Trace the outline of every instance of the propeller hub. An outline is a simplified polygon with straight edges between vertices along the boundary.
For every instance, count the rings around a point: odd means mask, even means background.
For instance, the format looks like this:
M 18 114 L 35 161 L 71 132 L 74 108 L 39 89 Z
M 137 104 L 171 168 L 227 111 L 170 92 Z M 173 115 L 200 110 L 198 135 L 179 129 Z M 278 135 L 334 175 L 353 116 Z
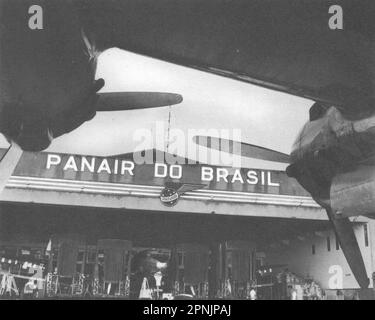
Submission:
M 42 119 L 31 116 L 22 108 L 21 112 L 16 112 L 17 108 L 13 106 L 7 106 L 4 110 L 1 116 L 0 129 L 8 141 L 17 143 L 23 151 L 41 151 L 47 148 L 51 143 L 53 139 L 53 135 L 52 131 L 49 127 L 47 122 Z M 22 114 L 27 114 L 27 117 L 21 117 Z M 24 118 L 29 119 L 29 121 L 25 121 Z

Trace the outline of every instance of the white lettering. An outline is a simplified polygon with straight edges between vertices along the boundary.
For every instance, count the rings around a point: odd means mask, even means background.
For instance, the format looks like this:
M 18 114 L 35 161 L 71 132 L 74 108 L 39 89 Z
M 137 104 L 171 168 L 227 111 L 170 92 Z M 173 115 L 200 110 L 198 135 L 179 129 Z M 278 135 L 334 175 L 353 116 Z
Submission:
M 105 159 L 103 159 L 97 171 L 97 173 L 101 173 L 99 172 L 105 171 L 109 174 L 111 174 L 111 171 L 107 160 Z
M 94 157 L 92 158 L 90 164 L 88 161 L 86 157 L 82 157 L 81 162 L 81 171 L 84 171 L 86 166 L 88 170 L 92 173 L 94 172 L 95 168 L 95 159 Z
M 134 175 L 133 170 L 135 166 L 133 162 L 131 161 L 127 161 L 123 160 L 121 163 L 121 174 L 124 175 L 126 171 L 131 175 L 133 176 Z
M 118 172 L 118 159 L 115 159 L 114 164 L 114 172 L 112 173 L 117 174 Z
M 265 185 L 265 176 L 264 171 L 261 171 L 261 185 Z
M 70 156 L 63 169 L 64 171 L 70 169 L 75 170 L 73 171 L 78 171 L 78 170 L 75 160 L 74 156 Z
M 216 172 L 217 176 L 216 179 L 218 183 L 222 177 L 225 182 L 228 182 L 227 178 L 228 174 L 228 170 L 224 168 L 218 168 Z
M 247 173 L 247 178 L 248 176 L 247 183 L 254 185 L 258 183 L 259 181 L 258 177 L 257 176 L 257 172 L 252 170 L 249 170 Z
M 167 177 L 167 165 L 162 163 L 156 163 L 154 168 L 154 176 L 162 178 Z M 160 174 L 160 169 L 162 169 L 161 173 Z
M 267 184 L 270 186 L 274 186 L 279 187 L 280 185 L 279 183 L 275 183 L 270 180 L 272 180 L 271 177 L 271 172 L 267 172 Z
M 182 176 L 182 169 L 181 165 L 171 165 L 169 170 L 169 174 L 171 178 L 176 179 L 180 179 Z M 174 174 L 174 171 L 178 173 L 176 174 Z
M 233 183 L 237 181 L 240 181 L 243 185 L 244 181 L 241 175 L 240 170 L 241 169 L 236 169 L 231 181 Z
M 212 181 L 213 179 L 213 169 L 209 167 L 202 167 L 201 170 L 201 180 L 204 181 Z
M 48 154 L 47 158 L 47 162 L 46 167 L 48 169 L 50 169 L 51 165 L 57 165 L 61 163 L 61 157 L 58 155 Z

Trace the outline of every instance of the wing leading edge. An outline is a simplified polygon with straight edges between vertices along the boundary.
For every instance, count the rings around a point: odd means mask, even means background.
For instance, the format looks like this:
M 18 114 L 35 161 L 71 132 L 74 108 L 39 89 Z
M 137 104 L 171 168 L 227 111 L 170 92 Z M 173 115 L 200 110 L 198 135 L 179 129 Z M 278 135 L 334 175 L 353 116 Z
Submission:
M 102 38 L 97 39 L 98 45 L 102 50 L 114 46 L 127 50 L 254 84 L 346 108 L 366 106 L 374 102 L 375 94 L 375 30 L 373 18 L 375 11 L 375 4 L 369 1 L 342 0 L 334 2 L 343 8 L 344 30 L 331 30 L 328 26 L 330 2 L 319 0 L 281 1 L 259 0 L 246 1 L 198 0 L 181 1 L 163 0 L 152 2 L 145 0 L 116 0 L 111 2 L 114 10 L 111 21 L 100 21 L 100 17 L 91 20 L 88 27 L 101 29 Z M 101 1 L 96 1 L 97 6 L 103 5 Z M 91 10 L 99 10 L 91 5 Z

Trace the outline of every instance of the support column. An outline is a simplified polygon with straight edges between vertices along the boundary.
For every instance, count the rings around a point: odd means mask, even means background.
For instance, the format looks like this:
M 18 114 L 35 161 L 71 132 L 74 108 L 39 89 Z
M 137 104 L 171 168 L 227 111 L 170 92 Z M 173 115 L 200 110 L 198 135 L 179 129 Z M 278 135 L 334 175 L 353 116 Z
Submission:
M 218 290 L 218 285 L 220 281 L 219 274 L 218 270 L 220 262 L 219 260 L 220 254 L 220 243 L 216 242 L 211 242 L 210 245 L 209 268 L 208 266 L 208 299 L 212 299 L 216 298 Z

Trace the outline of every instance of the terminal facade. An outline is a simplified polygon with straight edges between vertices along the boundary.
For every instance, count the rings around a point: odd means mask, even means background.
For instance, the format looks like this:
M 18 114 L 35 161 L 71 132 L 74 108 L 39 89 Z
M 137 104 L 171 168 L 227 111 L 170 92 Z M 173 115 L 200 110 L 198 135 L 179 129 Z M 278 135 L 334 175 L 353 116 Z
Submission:
M 21 294 L 22 287 L 31 277 L 36 280 L 39 297 L 74 296 L 141 298 L 146 284 L 143 277 L 136 279 L 134 271 L 134 262 L 137 256 L 146 252 L 167 268 L 154 272 L 161 276 L 147 281 L 147 286 L 155 286 L 156 298 L 179 294 L 190 294 L 196 297 L 251 299 L 250 291 L 254 288 L 259 299 L 351 298 L 372 295 L 372 279 L 369 290 L 360 290 L 337 241 L 325 213 L 294 179 L 290 178 L 282 171 L 221 167 L 192 162 L 180 158 L 174 166 L 159 162 L 140 164 L 134 161 L 134 153 L 104 158 L 81 155 L 50 153 L 29 153 L 25 152 L 1 197 L 0 236 L 0 260 L 2 279 L 14 279 L 14 290 L 4 286 L 2 294 Z M 375 226 L 373 221 L 363 216 L 352 220 L 370 280 L 375 269 Z M 165 159 L 166 154 L 153 150 L 156 159 Z

